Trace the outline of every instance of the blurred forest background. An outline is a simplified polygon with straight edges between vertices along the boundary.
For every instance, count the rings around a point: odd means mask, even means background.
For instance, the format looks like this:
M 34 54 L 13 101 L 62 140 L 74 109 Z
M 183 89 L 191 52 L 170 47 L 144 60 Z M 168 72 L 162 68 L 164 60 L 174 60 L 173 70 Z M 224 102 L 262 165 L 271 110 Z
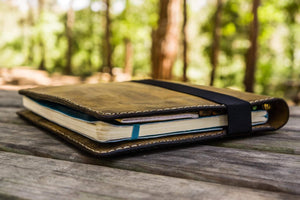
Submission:
M 0 84 L 17 84 L 11 77 L 14 69 L 26 68 L 28 73 L 21 69 L 20 73 L 29 77 L 35 76 L 32 70 L 36 70 L 45 74 L 50 77 L 60 74 L 77 76 L 79 81 L 92 80 L 96 81 L 124 80 L 149 77 L 163 79 L 170 79 L 220 87 L 226 87 L 263 94 L 285 97 L 297 104 L 300 100 L 300 0 L 294 0 L 160 0 L 24 0 L 0 0 Z M 66 79 L 71 76 L 61 76 Z

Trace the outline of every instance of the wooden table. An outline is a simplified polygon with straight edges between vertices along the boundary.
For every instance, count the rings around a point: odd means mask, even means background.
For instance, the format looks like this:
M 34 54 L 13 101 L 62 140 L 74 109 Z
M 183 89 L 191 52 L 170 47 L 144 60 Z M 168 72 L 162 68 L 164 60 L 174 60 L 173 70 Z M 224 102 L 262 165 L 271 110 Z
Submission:
M 108 159 L 93 157 L 82 152 L 55 136 L 28 124 L 19 118 L 15 113 L 22 109 L 20 97 L 13 91 L 0 91 L 0 199 L 116 199 L 251 199 L 300 199 L 300 107 L 290 107 L 291 114 L 289 122 L 285 127 L 275 132 L 264 132 L 253 137 L 207 142 L 191 146 L 186 146 Z

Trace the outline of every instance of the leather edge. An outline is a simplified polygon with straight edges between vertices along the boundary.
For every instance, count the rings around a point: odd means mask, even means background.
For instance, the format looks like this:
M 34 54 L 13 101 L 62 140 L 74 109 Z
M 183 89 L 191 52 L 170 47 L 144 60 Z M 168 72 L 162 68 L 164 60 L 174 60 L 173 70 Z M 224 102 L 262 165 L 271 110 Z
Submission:
M 71 131 L 51 122 L 35 114 L 28 110 L 23 110 L 16 113 L 20 116 L 20 117 L 33 124 L 41 128 L 51 132 L 68 141 L 74 145 L 85 151 L 97 156 L 111 156 L 118 155 L 131 152 L 147 150 L 162 147 L 168 147 L 180 144 L 191 143 L 218 138 L 222 138 L 226 135 L 225 131 L 219 131 L 191 134 L 187 134 L 179 136 L 169 136 L 165 137 L 123 142 L 109 143 L 102 143 L 96 142 L 72 131 Z

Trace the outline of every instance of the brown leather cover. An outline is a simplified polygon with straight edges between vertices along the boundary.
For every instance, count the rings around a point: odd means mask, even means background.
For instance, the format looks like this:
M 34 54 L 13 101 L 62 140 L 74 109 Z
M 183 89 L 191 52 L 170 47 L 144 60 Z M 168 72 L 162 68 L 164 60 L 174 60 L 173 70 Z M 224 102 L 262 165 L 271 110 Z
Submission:
M 21 90 L 18 93 L 39 100 L 45 100 L 61 104 L 91 115 L 102 120 L 110 120 L 122 117 L 132 117 L 162 114 L 177 113 L 205 110 L 225 110 L 225 106 L 197 97 L 186 94 L 168 90 L 163 88 L 132 82 L 124 82 L 120 83 L 110 83 L 86 84 L 67 86 L 45 87 Z M 39 126 L 59 135 L 72 143 L 85 150 L 97 155 L 108 155 L 132 150 L 177 143 L 182 143 L 219 137 L 223 137 L 226 135 L 225 131 L 210 132 L 204 133 L 197 133 L 149 139 L 110 143 L 98 143 L 55 124 L 47 120 L 40 117 L 29 111 L 25 110 L 17 113 L 22 117 Z M 284 100 L 277 98 L 236 91 L 227 89 L 221 89 L 207 86 L 191 85 L 191 86 L 230 95 L 248 101 L 252 105 L 259 105 L 268 104 L 268 122 L 263 125 L 258 125 L 251 128 L 253 132 L 265 130 L 274 130 L 280 128 L 287 122 L 289 115 L 288 107 Z

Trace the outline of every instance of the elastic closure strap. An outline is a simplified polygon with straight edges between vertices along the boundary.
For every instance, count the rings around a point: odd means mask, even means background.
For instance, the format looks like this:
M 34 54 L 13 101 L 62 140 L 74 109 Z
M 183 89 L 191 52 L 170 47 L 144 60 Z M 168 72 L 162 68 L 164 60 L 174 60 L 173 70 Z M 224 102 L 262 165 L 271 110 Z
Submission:
M 248 102 L 238 98 L 228 95 L 216 92 L 206 90 L 197 88 L 176 83 L 162 81 L 148 79 L 144 80 L 131 81 L 133 82 L 151 85 L 187 94 L 195 96 L 209 100 L 215 102 L 219 104 L 224 104 L 227 110 L 228 120 L 227 135 L 238 135 L 247 134 L 251 133 L 252 128 L 251 121 L 251 104 Z

